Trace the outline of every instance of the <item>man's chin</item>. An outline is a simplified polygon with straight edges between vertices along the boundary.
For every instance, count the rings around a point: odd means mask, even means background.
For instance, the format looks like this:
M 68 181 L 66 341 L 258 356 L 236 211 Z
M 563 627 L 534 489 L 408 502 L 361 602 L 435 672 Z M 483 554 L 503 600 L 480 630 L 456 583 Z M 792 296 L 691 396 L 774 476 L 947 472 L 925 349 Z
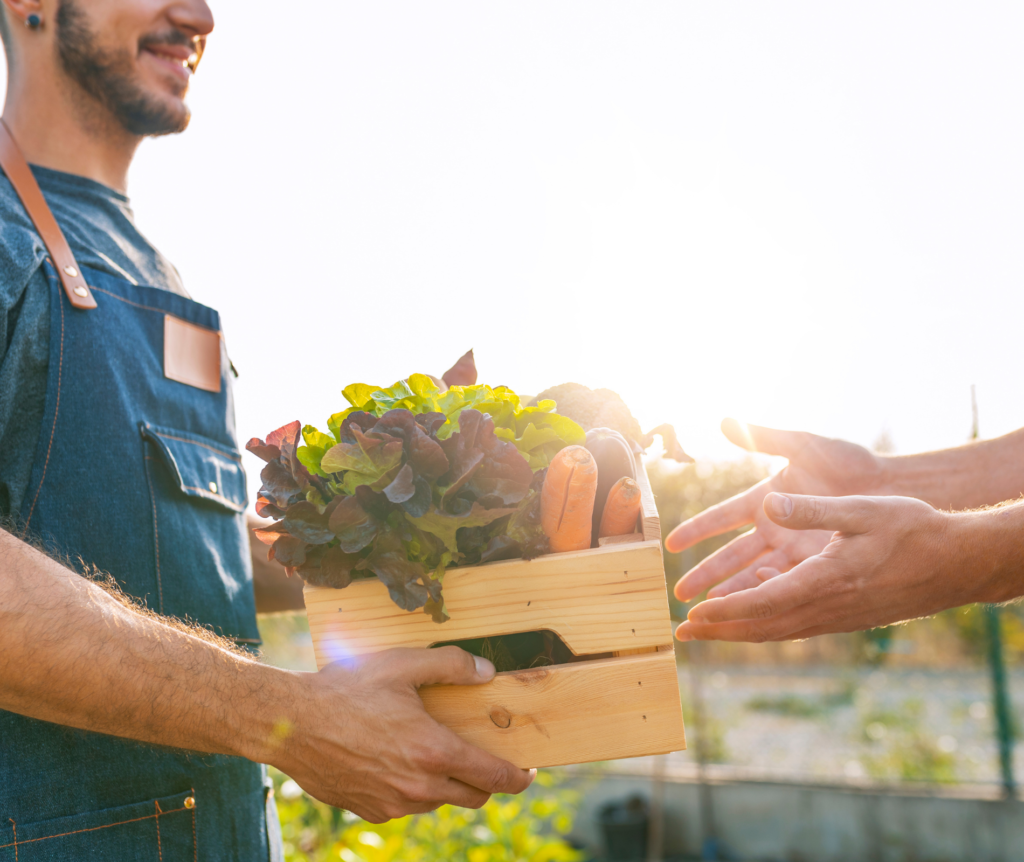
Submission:
M 179 99 L 169 99 L 165 98 L 160 100 L 150 99 L 137 101 L 133 104 L 124 106 L 119 116 L 120 122 L 129 133 L 140 136 L 159 136 L 181 133 L 188 127 L 191 117 L 191 113 L 186 103 Z

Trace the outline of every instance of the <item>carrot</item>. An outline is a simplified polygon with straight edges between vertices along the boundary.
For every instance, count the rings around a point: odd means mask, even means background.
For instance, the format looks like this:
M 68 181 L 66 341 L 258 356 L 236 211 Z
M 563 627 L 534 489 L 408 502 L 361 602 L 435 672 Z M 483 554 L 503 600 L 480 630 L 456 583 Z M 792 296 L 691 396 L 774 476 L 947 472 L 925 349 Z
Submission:
M 630 477 L 622 477 L 610 490 L 604 507 L 599 530 L 599 538 L 629 534 L 635 531 L 641 504 L 641 494 L 639 484 Z
M 548 536 L 551 550 L 557 552 L 588 549 L 591 544 L 592 516 L 596 492 L 598 471 L 595 460 L 584 446 L 574 445 L 563 449 L 552 459 L 543 485 L 541 497 L 541 523 L 544 533 Z

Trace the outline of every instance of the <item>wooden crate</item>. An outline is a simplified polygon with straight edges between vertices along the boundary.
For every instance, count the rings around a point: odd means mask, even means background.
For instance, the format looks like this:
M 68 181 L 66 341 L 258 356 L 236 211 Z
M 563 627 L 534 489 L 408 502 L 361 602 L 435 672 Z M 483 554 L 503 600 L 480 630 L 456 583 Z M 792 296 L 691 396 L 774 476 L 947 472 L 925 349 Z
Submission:
M 305 587 L 305 601 L 319 668 L 341 657 L 371 653 L 394 647 L 426 647 L 441 642 L 542 630 L 555 631 L 576 656 L 612 656 L 497 675 L 493 682 L 478 686 L 430 686 L 419 690 L 428 712 L 465 739 L 524 768 L 550 766 L 664 753 L 686 748 L 661 547 L 660 524 L 643 462 L 637 457 L 637 472 L 643 493 L 639 533 L 592 550 L 547 555 L 530 561 L 514 560 L 447 570 L 443 588 L 450 620 L 440 626 L 421 612 L 405 612 L 392 603 L 385 586 L 375 579 L 359 581 L 342 590 Z

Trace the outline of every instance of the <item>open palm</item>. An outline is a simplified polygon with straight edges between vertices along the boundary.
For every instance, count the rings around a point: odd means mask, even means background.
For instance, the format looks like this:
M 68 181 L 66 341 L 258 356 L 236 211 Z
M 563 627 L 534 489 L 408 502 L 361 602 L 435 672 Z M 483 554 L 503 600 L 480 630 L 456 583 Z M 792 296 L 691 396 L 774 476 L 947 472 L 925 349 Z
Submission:
M 719 597 L 760 585 L 755 571 L 765 566 L 784 572 L 824 549 L 832 534 L 825 530 L 789 530 L 771 521 L 764 513 L 763 500 L 768 493 L 777 492 L 822 496 L 840 496 L 877 492 L 881 475 L 881 464 L 877 456 L 859 445 L 802 432 L 785 431 L 745 425 L 728 418 L 722 424 L 722 430 L 730 440 L 745 449 L 788 458 L 790 463 L 778 474 L 680 524 L 667 537 L 665 547 L 669 552 L 677 553 L 710 537 L 747 526 L 754 527 L 705 559 L 681 578 L 675 588 L 676 597 L 687 602 L 707 589 L 709 597 Z

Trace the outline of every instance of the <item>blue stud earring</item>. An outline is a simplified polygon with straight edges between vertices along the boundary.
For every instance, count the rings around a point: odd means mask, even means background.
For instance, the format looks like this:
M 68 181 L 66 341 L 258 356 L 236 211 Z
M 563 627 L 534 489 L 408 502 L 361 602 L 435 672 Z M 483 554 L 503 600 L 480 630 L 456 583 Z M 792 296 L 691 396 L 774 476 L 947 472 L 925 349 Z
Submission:
M 41 26 L 42 20 L 38 14 L 33 13 L 33 14 L 28 15 L 25 22 L 27 27 L 34 30 L 39 28 Z

